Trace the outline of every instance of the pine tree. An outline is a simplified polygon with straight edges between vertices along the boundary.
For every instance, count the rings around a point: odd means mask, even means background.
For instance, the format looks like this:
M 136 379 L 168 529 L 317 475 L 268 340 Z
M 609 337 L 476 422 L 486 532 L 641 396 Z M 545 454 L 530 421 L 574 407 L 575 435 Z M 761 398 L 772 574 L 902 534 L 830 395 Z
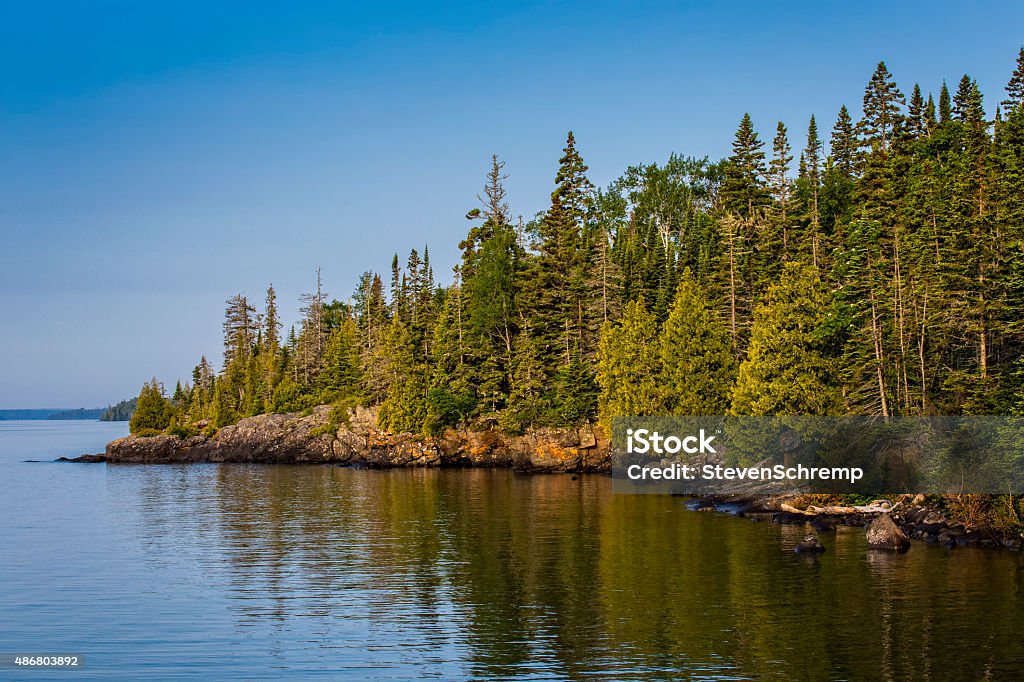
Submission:
M 660 383 L 664 391 L 662 406 L 668 415 L 724 415 L 728 409 L 735 373 L 735 367 L 729 335 L 689 269 L 682 274 L 670 314 L 661 332 L 659 341 Z
M 816 269 L 797 263 L 786 263 L 780 282 L 769 289 L 763 302 L 756 308 L 747 357 L 741 365 L 732 397 L 731 415 L 820 415 L 839 414 L 843 407 L 833 360 L 823 353 L 818 333 L 826 318 L 827 297 Z

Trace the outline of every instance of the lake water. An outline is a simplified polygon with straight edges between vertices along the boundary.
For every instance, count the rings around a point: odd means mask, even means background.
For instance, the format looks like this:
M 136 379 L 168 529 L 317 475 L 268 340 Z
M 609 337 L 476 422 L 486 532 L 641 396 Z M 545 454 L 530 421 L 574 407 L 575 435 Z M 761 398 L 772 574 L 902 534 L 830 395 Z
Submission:
M 367 471 L 330 467 L 215 465 L 153 466 L 22 462 L 101 451 L 105 442 L 126 432 L 125 424 L 0 421 L 0 651 L 10 653 L 73 653 L 85 655 L 85 667 L 77 671 L 0 672 L 15 679 L 431 679 L 1018 679 L 1024 669 L 1024 563 L 1018 553 L 968 548 L 951 551 L 918 543 L 905 555 L 868 553 L 860 528 L 823 536 L 828 552 L 810 561 L 791 552 L 803 529 L 685 510 L 680 499 L 615 495 L 606 476 L 525 476 L 506 471 Z

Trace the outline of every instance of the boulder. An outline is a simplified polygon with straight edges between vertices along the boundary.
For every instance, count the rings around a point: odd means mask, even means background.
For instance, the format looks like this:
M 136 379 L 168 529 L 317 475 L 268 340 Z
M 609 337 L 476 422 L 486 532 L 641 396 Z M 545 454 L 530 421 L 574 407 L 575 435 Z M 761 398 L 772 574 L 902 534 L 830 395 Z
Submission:
M 811 554 L 820 553 L 825 551 L 825 549 L 815 533 L 810 533 L 805 536 L 802 541 L 797 544 L 794 548 L 794 552 L 804 554 Z
M 888 514 L 883 514 L 870 523 L 867 528 L 866 535 L 869 548 L 896 551 L 906 551 L 910 545 L 910 540 L 891 518 Z

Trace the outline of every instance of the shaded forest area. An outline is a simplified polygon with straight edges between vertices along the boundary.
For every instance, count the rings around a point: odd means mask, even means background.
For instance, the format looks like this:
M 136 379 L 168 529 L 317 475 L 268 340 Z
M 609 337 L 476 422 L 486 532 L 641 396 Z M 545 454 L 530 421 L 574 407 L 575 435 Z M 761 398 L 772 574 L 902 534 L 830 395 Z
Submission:
M 506 197 L 504 164 L 494 156 L 478 206 L 467 214 L 470 225 L 451 284 L 437 284 L 426 247 L 394 259 L 390 273 L 365 272 L 348 300 L 330 300 L 317 276 L 315 291 L 302 297 L 302 321 L 284 331 L 273 286 L 260 307 L 241 293 L 227 300 L 222 365 L 201 358 L 189 382 L 167 394 L 155 379 L 144 386 L 131 425 L 134 433 L 165 431 L 183 436 L 228 425 L 249 414 L 300 411 L 317 404 L 335 403 L 340 420 L 351 404 L 377 405 L 380 429 L 433 435 L 453 425 L 521 431 L 532 426 L 606 422 L 614 415 L 704 414 L 1024 414 L 1024 53 L 1021 49 L 1003 100 L 988 109 L 975 80 L 965 74 L 951 90 L 944 82 L 936 97 L 914 85 L 905 96 L 883 63 L 878 64 L 864 92 L 860 120 L 844 105 L 834 117 L 828 144 L 815 116 L 792 135 L 781 122 L 764 138 L 747 114 L 740 121 L 729 157 L 719 162 L 673 155 L 663 164 L 633 165 L 607 187 L 595 189 L 571 131 L 559 162 L 549 209 L 529 221 L 514 217 Z

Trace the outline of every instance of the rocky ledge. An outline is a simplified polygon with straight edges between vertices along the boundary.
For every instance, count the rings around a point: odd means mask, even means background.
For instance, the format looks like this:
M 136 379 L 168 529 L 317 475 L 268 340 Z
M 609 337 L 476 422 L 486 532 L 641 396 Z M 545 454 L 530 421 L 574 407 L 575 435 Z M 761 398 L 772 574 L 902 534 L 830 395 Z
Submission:
M 211 462 L 351 465 L 372 468 L 416 467 L 505 467 L 534 472 L 610 472 L 609 443 L 599 427 L 533 429 L 521 435 L 508 435 L 496 430 L 450 430 L 438 437 L 384 433 L 375 428 L 376 416 L 373 410 L 364 408 L 351 409 L 347 424 L 338 426 L 330 424 L 331 406 L 319 406 L 307 414 L 271 414 L 246 418 L 234 425 L 223 427 L 212 436 L 200 435 L 184 439 L 168 435 L 148 437 L 129 436 L 109 443 L 106 449 L 106 461 L 112 463 L 180 463 Z

